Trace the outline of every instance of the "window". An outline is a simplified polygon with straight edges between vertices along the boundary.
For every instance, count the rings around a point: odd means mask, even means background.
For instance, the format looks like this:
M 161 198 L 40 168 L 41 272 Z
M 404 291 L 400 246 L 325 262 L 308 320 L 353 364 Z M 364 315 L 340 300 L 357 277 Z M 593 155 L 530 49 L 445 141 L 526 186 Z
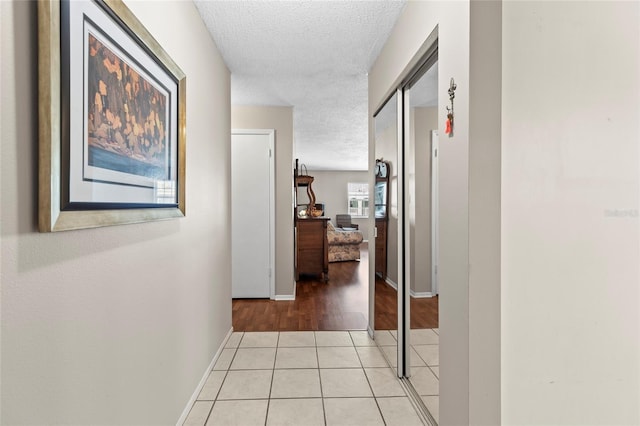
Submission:
M 353 217 L 357 217 L 364 218 L 368 217 L 369 211 L 369 198 L 368 183 L 348 183 L 348 213 Z

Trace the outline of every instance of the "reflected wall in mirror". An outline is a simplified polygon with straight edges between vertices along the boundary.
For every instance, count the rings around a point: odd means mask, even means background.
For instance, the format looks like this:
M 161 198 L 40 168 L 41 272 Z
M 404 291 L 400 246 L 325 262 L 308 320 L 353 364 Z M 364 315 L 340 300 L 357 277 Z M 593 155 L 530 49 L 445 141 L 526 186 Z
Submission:
M 375 224 L 376 228 L 375 249 L 375 314 L 374 321 L 375 339 L 392 366 L 397 366 L 398 300 L 397 293 L 398 271 L 398 179 L 397 171 L 398 149 L 398 102 L 397 97 L 395 93 L 374 117 L 375 125 L 375 158 L 385 163 L 386 173 L 380 172 L 380 168 L 376 166 L 375 193 Z

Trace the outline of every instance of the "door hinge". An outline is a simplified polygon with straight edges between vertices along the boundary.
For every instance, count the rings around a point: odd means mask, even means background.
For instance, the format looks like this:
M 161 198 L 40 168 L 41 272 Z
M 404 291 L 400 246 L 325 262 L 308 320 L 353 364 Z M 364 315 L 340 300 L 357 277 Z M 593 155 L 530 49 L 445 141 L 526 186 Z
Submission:
M 271 278 L 272 274 L 272 270 L 270 267 L 268 270 L 268 277 Z
M 269 156 L 271 159 L 272 155 L 272 149 L 269 149 Z

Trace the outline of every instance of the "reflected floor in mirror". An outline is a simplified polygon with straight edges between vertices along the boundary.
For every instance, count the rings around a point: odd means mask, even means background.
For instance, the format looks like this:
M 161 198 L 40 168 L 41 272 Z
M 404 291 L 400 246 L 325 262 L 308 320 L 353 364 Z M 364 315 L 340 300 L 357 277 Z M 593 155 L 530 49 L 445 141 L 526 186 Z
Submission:
M 439 422 L 439 347 L 438 296 L 429 298 L 410 298 L 411 319 L 410 342 L 411 347 L 409 357 L 411 376 L 409 380 L 415 391 L 419 396 L 435 421 Z M 376 307 L 376 326 L 375 339 L 390 366 L 397 367 L 397 293 L 396 289 L 376 275 Z
M 409 380 L 411 384 L 436 422 L 439 420 L 439 328 L 430 328 L 428 329 L 412 329 L 410 337 L 411 347 L 409 359 L 411 376 Z M 397 330 L 375 330 L 375 340 L 389 365 L 393 367 L 397 367 Z
M 397 329 L 397 291 L 390 285 L 378 276 L 376 276 L 375 301 L 375 308 L 376 316 L 375 326 L 376 330 L 393 330 Z M 427 298 L 411 298 L 410 304 L 411 316 L 411 329 L 429 329 L 438 328 L 438 296 Z

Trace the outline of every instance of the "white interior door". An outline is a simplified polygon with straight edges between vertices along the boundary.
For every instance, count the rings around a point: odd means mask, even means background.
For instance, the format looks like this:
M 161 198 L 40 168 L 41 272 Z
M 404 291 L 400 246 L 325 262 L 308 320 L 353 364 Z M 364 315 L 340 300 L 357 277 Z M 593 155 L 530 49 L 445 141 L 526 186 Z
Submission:
M 274 298 L 274 255 L 274 181 L 273 156 L 274 130 L 233 130 L 232 135 L 231 189 L 232 195 L 232 298 Z

